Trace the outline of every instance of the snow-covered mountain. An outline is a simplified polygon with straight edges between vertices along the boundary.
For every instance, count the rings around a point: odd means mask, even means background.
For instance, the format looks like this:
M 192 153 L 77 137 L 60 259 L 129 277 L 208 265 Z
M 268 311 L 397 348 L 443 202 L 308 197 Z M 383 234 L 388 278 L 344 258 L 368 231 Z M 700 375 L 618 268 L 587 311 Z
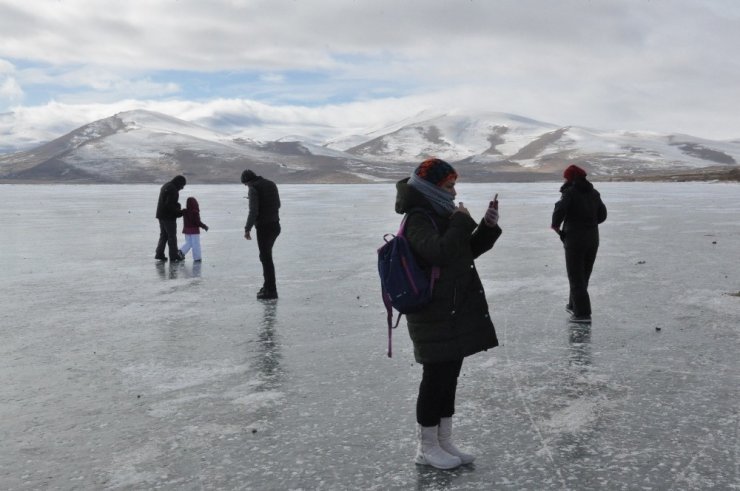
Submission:
M 320 145 L 305 143 L 295 136 L 267 142 L 237 138 L 163 114 L 137 110 L 120 113 L 86 125 L 32 150 L 0 156 L 0 181 L 81 182 L 162 182 L 177 174 L 185 174 L 191 182 L 214 183 L 238 182 L 241 171 L 246 168 L 281 182 L 367 182 L 399 178 L 407 174 L 424 158 L 436 156 L 454 163 L 466 180 L 488 181 L 499 180 L 517 181 L 558 179 L 565 165 L 576 163 L 586 168 L 593 177 L 640 177 L 686 173 L 701 177 L 701 172 L 738 173 L 740 158 L 740 141 L 712 141 L 685 135 L 665 135 L 619 131 L 610 132 L 541 122 L 515 115 L 491 112 L 476 114 L 453 112 L 438 114 L 423 113 L 363 135 L 352 135 Z
M 117 114 L 111 117 L 93 122 L 35 149 L 0 157 L 0 179 L 34 181 L 141 182 L 162 182 L 177 174 L 184 174 L 193 182 L 215 183 L 238 182 L 241 172 L 249 167 L 259 174 L 267 175 L 285 182 L 361 182 L 367 180 L 360 177 L 365 166 L 355 157 L 326 148 L 294 141 L 258 142 L 241 138 L 233 139 L 227 135 L 162 114 L 143 110 L 136 110 Z
M 560 126 L 503 113 L 486 113 L 477 115 L 461 114 L 452 112 L 418 120 L 401 126 L 366 135 L 366 141 L 343 149 L 348 153 L 364 159 L 390 163 L 417 162 L 429 155 L 436 156 L 478 172 L 484 169 L 495 172 L 547 174 L 556 173 L 566 164 L 576 163 L 588 169 L 593 176 L 625 176 L 693 170 L 719 166 L 737 166 L 740 161 L 740 146 L 737 141 L 727 142 L 706 140 L 686 135 L 664 135 L 623 131 L 608 132 L 571 126 Z M 339 140 L 328 144 L 334 148 L 341 148 L 343 141 Z

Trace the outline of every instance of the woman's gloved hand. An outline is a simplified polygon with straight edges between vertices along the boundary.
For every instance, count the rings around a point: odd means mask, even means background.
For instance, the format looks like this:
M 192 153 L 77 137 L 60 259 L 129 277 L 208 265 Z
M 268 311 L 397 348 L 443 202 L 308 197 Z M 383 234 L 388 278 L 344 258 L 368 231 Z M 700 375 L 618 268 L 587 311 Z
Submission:
M 487 226 L 492 227 L 497 226 L 499 217 L 499 212 L 497 208 L 497 202 L 491 202 L 491 204 L 487 210 L 484 217 L 484 221 Z

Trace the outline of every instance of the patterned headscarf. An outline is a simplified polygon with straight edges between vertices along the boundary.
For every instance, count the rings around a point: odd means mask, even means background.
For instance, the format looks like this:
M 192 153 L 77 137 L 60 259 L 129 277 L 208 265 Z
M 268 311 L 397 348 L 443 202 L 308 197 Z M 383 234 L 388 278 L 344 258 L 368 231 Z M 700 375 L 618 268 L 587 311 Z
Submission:
M 408 185 L 418 191 L 426 198 L 437 213 L 442 216 L 448 216 L 455 211 L 454 196 L 440 187 L 449 180 L 457 177 L 457 173 L 451 165 L 444 161 L 439 159 L 428 159 L 421 163 L 411 175 Z
M 437 158 L 430 158 L 421 163 L 415 170 L 414 174 L 431 183 L 440 187 L 447 181 L 458 176 L 454 168 L 449 163 Z

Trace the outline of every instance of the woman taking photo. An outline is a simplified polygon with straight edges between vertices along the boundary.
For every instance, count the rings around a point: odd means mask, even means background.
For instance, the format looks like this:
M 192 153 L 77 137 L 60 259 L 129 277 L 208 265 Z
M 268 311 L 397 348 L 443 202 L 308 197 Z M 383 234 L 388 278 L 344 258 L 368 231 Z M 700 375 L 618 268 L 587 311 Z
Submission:
M 447 470 L 474 461 L 474 456 L 461 451 L 452 443 L 452 417 L 455 412 L 455 398 L 458 377 L 465 357 L 498 345 L 481 281 L 474 265 L 474 259 L 490 249 L 502 232 L 498 224 L 498 204 L 496 200 L 491 202 L 483 220 L 476 224 L 462 202 L 455 206 L 455 186 L 458 175 L 453 167 L 443 160 L 432 158 L 421 163 L 408 178 L 397 182 L 396 213 L 407 214 L 405 235 L 419 263 L 430 270 L 434 266 L 439 267 L 439 276 L 434 286 L 432 300 L 419 311 L 406 315 L 416 361 L 424 367 L 418 394 L 416 412 L 419 434 L 416 463 Z

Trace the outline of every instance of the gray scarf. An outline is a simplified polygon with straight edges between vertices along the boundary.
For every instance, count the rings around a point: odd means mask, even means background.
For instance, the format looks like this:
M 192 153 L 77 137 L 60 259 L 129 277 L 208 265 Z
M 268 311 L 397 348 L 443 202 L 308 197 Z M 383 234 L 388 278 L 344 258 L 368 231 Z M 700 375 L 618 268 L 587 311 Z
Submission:
M 419 177 L 413 172 L 408 182 L 408 185 L 420 192 L 430 203 L 437 214 L 447 217 L 453 213 L 456 207 L 454 203 L 454 197 L 449 193 L 445 191 L 441 188 Z

